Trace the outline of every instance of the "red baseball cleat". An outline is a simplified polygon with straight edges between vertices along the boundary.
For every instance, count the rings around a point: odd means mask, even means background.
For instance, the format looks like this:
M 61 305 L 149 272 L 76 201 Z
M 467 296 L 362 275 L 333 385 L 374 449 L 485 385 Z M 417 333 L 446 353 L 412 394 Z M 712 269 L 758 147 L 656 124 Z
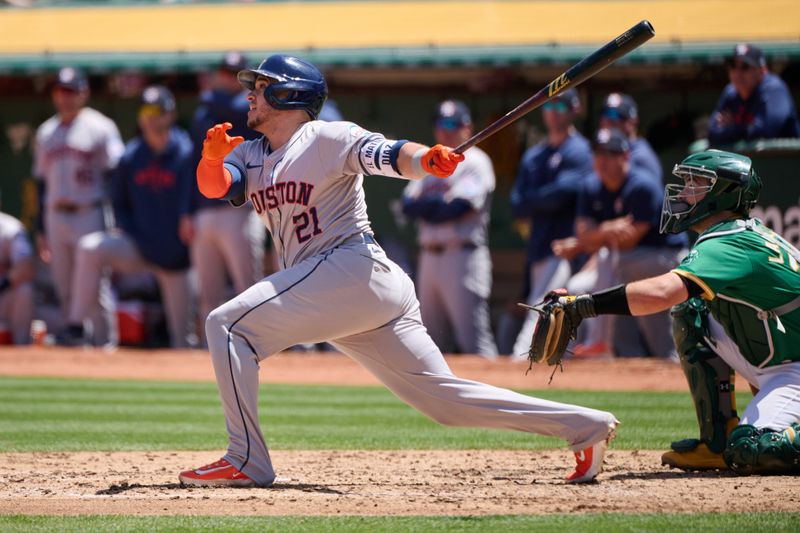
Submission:
M 578 452 L 574 452 L 577 464 L 575 470 L 565 478 L 568 483 L 587 483 L 593 481 L 602 469 L 605 454 L 609 444 L 615 437 L 615 431 L 613 428 L 607 437 L 591 446 Z
M 255 487 L 255 482 L 246 475 L 237 469 L 224 458 L 218 461 L 193 470 L 185 471 L 180 473 L 179 478 L 182 485 L 202 487 L 222 486 L 235 487 Z

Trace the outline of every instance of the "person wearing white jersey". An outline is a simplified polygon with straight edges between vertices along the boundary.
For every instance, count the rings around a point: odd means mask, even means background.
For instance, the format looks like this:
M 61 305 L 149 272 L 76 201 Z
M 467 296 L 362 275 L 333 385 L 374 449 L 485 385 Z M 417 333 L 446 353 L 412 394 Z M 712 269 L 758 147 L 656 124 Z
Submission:
M 431 337 L 441 350 L 447 345 L 448 324 L 453 332 L 458 349 L 463 353 L 477 354 L 490 359 L 496 358 L 497 350 L 491 330 L 488 300 L 491 290 L 492 268 L 487 229 L 490 213 L 491 195 L 495 187 L 495 177 L 491 159 L 480 148 L 472 147 L 464 153 L 465 158 L 452 175 L 444 179 L 431 175 L 410 182 L 404 191 L 403 202 L 403 213 L 418 220 L 418 240 L 420 252 L 417 280 L 422 320 Z M 437 143 L 450 147 L 458 146 L 472 136 L 472 119 L 468 108 L 462 101 L 446 100 L 437 106 L 434 135 Z
M 367 215 L 363 186 L 364 175 L 383 175 L 403 179 L 421 179 L 428 173 L 446 179 L 464 157 L 441 145 L 431 148 L 412 142 L 390 140 L 348 122 L 325 122 L 316 120 L 327 95 L 327 84 L 318 69 L 300 58 L 273 54 L 256 69 L 240 71 L 239 79 L 249 91 L 248 127 L 265 135 L 253 142 L 226 135 L 231 124 L 220 124 L 209 130 L 196 176 L 203 195 L 227 199 L 236 207 L 250 201 L 272 235 L 283 268 L 211 312 L 206 322 L 206 333 L 229 434 L 228 452 L 217 462 L 178 474 L 180 482 L 192 486 L 271 486 L 276 476 L 259 422 L 257 407 L 259 361 L 296 344 L 328 341 L 370 371 L 399 398 L 436 421 L 445 425 L 508 429 L 561 437 L 567 441 L 578 462 L 568 480 L 581 483 L 595 479 L 618 420 L 609 412 L 543 400 L 454 376 L 421 321 L 418 301 L 410 278 L 388 258 L 374 238 Z
M 77 243 L 82 236 L 105 229 L 103 205 L 107 197 L 107 175 L 117 164 L 124 151 L 124 145 L 114 121 L 86 105 L 89 95 L 88 79 L 82 71 L 64 66 L 58 73 L 52 97 L 57 114 L 46 121 L 38 128 L 35 138 L 35 156 L 33 173 L 39 184 L 42 216 L 38 222 L 37 246 L 42 260 L 50 265 L 53 284 L 60 301 L 62 313 L 66 317 L 71 301 L 71 287 Z M 105 342 L 108 331 L 93 331 L 96 344 Z M 98 311 L 98 315 L 90 317 L 94 324 L 103 325 L 102 311 Z
M 0 212 L 0 320 L 3 330 L 7 330 L 13 344 L 27 344 L 30 340 L 30 328 L 34 311 L 34 298 L 33 281 L 34 275 L 33 250 L 27 236 L 25 227 L 19 220 L 8 214 Z

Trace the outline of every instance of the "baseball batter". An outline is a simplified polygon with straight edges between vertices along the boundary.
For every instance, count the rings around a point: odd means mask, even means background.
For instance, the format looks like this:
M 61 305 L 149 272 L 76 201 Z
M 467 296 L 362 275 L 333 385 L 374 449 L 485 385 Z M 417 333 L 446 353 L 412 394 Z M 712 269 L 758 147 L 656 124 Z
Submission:
M 678 233 L 691 229 L 700 235 L 693 247 L 677 268 L 668 273 L 596 293 L 561 299 L 566 312 L 585 318 L 602 314 L 645 316 L 677 306 L 673 311 L 675 340 L 696 406 L 702 439 L 687 439 L 673 444 L 673 450 L 662 457 L 663 463 L 688 470 L 728 467 L 739 473 L 800 473 L 800 270 L 800 251 L 748 214 L 759 196 L 762 183 L 749 158 L 730 152 L 710 150 L 689 156 L 675 167 L 674 174 L 684 182 L 679 185 L 667 185 L 661 222 L 661 232 Z M 758 390 L 738 421 L 731 406 L 731 368 Z M 698 312 L 707 306 L 710 316 Z
M 39 222 L 38 247 L 43 260 L 49 261 L 54 285 L 60 301 L 62 312 L 66 316 L 71 300 L 71 285 L 77 242 L 84 235 L 104 229 L 103 203 L 107 195 L 106 175 L 116 166 L 125 149 L 116 125 L 108 118 L 97 111 L 86 106 L 89 94 L 88 78 L 75 68 L 65 67 L 59 71 L 52 95 L 57 114 L 46 121 L 38 128 L 35 139 L 35 156 L 33 174 L 39 180 L 43 220 Z M 103 342 L 108 332 L 94 331 L 95 341 Z M 102 314 L 92 317 L 94 324 L 103 324 Z
M 328 93 L 324 78 L 313 65 L 294 57 L 273 54 L 256 69 L 239 72 L 239 79 L 249 90 L 248 126 L 265 136 L 252 142 L 226 135 L 227 123 L 209 129 L 197 175 L 199 188 L 206 196 L 224 198 L 239 206 L 249 200 L 273 236 L 283 268 L 211 312 L 206 323 L 207 338 L 223 406 L 229 438 L 228 452 L 220 461 L 179 474 L 180 482 L 191 485 L 270 486 L 276 476 L 260 426 L 257 408 L 259 361 L 295 344 L 328 341 L 369 370 L 398 397 L 431 418 L 445 425 L 510 429 L 562 437 L 576 453 L 577 467 L 568 479 L 577 483 L 594 479 L 601 467 L 604 453 L 617 421 L 611 413 L 534 398 L 454 376 L 423 326 L 412 281 L 386 255 L 372 235 L 363 192 L 363 176 L 376 174 L 405 179 L 419 179 L 429 173 L 443 178 L 451 175 L 463 157 L 440 145 L 430 148 L 415 143 L 390 140 L 347 122 L 315 121 Z
M 492 275 L 491 255 L 488 246 L 488 226 L 492 193 L 495 187 L 495 177 L 492 162 L 486 153 L 474 146 L 464 153 L 465 159 L 450 177 L 443 179 L 432 175 L 409 183 L 404 192 L 403 211 L 407 216 L 418 219 L 418 240 L 420 251 L 417 283 L 423 321 L 431 337 L 441 349 L 446 345 L 448 324 L 452 328 L 457 346 L 462 353 L 477 354 L 490 359 L 497 357 L 497 350 L 491 330 L 488 300 L 491 291 Z M 436 142 L 451 147 L 458 146 L 472 136 L 472 121 L 469 110 L 463 102 L 447 99 L 438 106 L 435 133 Z

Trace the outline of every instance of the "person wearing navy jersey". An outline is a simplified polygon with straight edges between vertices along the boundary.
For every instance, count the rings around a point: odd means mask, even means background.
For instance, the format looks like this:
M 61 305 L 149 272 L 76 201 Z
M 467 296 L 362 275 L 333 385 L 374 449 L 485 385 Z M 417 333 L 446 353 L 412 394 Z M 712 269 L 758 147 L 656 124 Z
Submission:
M 659 234 L 659 223 L 663 200 L 663 188 L 631 166 L 630 145 L 627 136 L 618 129 L 599 129 L 594 139 L 593 150 L 594 175 L 585 181 L 577 201 L 575 231 L 572 247 L 566 246 L 557 249 L 559 254 L 578 251 L 593 254 L 593 268 L 580 274 L 591 280 L 590 290 L 606 288 L 616 283 L 645 278 L 677 265 L 687 246 L 685 235 Z M 613 340 L 611 336 L 612 329 L 607 321 L 600 327 L 597 319 L 591 319 L 586 349 L 576 353 L 588 356 L 608 352 L 613 346 L 589 349 L 591 345 L 597 343 L 616 344 L 621 355 L 632 355 L 630 346 L 642 347 L 647 352 L 635 354 L 676 359 L 669 312 L 665 311 L 648 317 L 636 317 L 635 328 L 618 329 Z
M 639 116 L 637 104 L 630 95 L 619 93 L 611 93 L 606 98 L 601 113 L 599 124 L 600 129 L 619 129 L 627 136 L 630 146 L 630 164 L 633 170 L 645 177 L 650 177 L 658 186 L 663 186 L 663 169 L 658 157 L 649 142 L 643 137 L 639 136 Z
M 710 118 L 708 140 L 711 147 L 730 145 L 740 141 L 752 141 L 757 139 L 788 138 L 800 137 L 800 132 L 795 103 L 785 83 L 777 76 L 769 72 L 763 52 L 760 48 L 746 43 L 741 43 L 735 46 L 732 57 L 728 62 L 729 84 L 725 87 L 714 111 Z
M 571 268 L 568 260 L 555 256 L 551 248 L 552 241 L 572 235 L 573 231 L 577 195 L 581 184 L 592 171 L 591 149 L 588 141 L 578 132 L 573 123 L 580 111 L 580 99 L 576 89 L 568 89 L 543 105 L 543 119 L 548 137 L 540 143 L 530 148 L 523 154 L 510 198 L 513 217 L 523 221 L 530 228 L 528 241 L 526 262 L 529 266 L 530 288 L 528 295 L 528 304 L 535 305 L 552 289 L 566 285 L 571 273 Z M 526 356 L 537 317 L 537 313 L 529 312 L 513 346 L 512 356 L 519 357 Z
M 175 347 L 186 347 L 190 291 L 188 283 L 189 251 L 187 245 L 193 233 L 189 213 L 191 190 L 194 185 L 194 170 L 193 147 L 188 133 L 175 125 L 176 105 L 172 93 L 164 86 L 150 86 L 144 90 L 138 116 L 140 134 L 128 142 L 111 184 L 112 200 L 117 229 L 89 234 L 79 241 L 73 285 L 74 298 L 70 307 L 68 332 L 75 345 L 81 343 L 83 336 L 82 320 L 91 310 L 100 306 L 98 292 L 103 271 L 110 267 L 114 271 L 124 273 L 145 271 L 153 273 L 158 282 L 164 304 L 171 345 Z M 115 331 L 116 325 L 111 312 L 111 332 Z

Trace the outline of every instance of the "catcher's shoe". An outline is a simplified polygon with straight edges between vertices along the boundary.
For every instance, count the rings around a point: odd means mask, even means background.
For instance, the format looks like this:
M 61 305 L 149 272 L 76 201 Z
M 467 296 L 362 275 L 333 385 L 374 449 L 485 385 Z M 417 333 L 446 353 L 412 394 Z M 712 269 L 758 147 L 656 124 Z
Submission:
M 672 450 L 663 454 L 661 459 L 663 465 L 687 471 L 720 470 L 727 470 L 728 468 L 723 458 L 723 453 L 715 453 L 710 450 L 705 443 L 700 443 L 693 449 L 685 451 L 678 451 Z
M 217 487 L 221 486 L 234 487 L 255 487 L 255 482 L 246 475 L 237 469 L 224 458 L 218 461 L 193 470 L 185 471 L 180 473 L 179 478 L 181 484 L 186 486 L 209 487 Z
M 574 453 L 577 463 L 575 470 L 565 478 L 568 483 L 587 483 L 593 481 L 602 469 L 605 454 L 609 444 L 616 436 L 615 429 L 611 429 L 606 438 L 585 449 Z

